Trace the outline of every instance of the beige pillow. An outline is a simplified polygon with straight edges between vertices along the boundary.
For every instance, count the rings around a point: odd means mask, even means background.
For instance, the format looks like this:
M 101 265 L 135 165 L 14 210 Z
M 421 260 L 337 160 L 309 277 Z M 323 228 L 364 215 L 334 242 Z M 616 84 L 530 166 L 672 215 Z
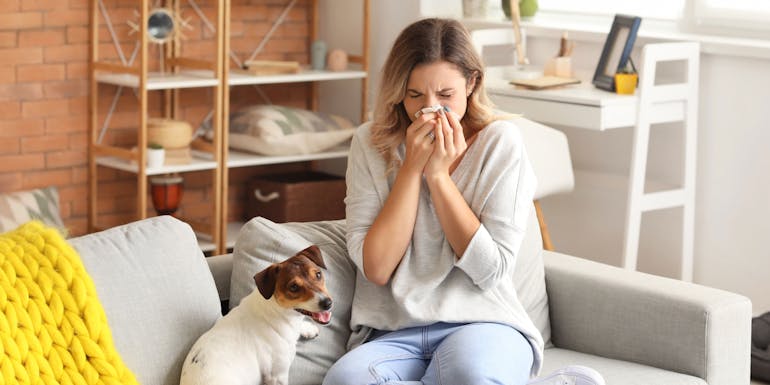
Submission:
M 353 123 L 346 118 L 336 115 L 283 106 L 265 105 L 257 105 L 239 109 L 231 114 L 229 126 L 229 148 L 265 155 L 274 156 L 310 154 L 327 150 L 350 140 L 355 130 Z

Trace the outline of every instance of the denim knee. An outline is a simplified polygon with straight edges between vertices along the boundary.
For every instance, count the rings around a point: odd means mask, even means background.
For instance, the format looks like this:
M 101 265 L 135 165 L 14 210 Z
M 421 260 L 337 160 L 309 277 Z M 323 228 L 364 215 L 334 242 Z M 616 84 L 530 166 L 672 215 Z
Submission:
M 356 360 L 346 360 L 343 355 L 343 358 L 337 361 L 327 372 L 323 381 L 323 385 L 366 385 L 375 384 L 374 379 L 368 369 L 368 365 L 363 365 L 359 362 L 353 362 Z

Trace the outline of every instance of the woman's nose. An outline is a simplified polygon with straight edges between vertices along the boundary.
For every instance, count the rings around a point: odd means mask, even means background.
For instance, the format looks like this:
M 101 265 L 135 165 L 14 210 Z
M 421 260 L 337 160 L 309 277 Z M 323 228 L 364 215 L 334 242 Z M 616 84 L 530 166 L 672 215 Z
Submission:
M 440 104 L 439 101 L 439 99 L 434 95 L 427 95 L 425 102 L 428 103 L 424 106 L 422 107 L 431 107 Z

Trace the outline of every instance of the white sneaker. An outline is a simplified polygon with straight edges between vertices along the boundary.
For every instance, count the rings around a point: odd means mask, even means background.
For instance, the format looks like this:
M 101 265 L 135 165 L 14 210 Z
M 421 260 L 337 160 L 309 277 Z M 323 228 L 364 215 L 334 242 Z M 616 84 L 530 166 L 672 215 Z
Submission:
M 546 376 L 533 379 L 527 385 L 605 385 L 605 382 L 602 376 L 595 370 L 586 366 L 574 365 L 569 365 L 557 370 Z

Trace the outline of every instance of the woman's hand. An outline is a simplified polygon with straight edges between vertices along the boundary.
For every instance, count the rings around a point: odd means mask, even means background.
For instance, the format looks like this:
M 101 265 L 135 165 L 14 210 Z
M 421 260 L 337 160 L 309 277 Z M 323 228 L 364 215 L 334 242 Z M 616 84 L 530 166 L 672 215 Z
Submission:
M 438 112 L 438 123 L 434 129 L 435 140 L 432 154 L 429 159 L 424 172 L 426 177 L 432 177 L 442 175 L 449 175 L 453 163 L 465 152 L 467 145 L 464 135 L 462 126 L 454 113 L 442 110 Z
M 407 127 L 406 132 L 405 145 L 406 149 L 405 158 L 401 169 L 410 170 L 422 174 L 434 148 L 433 139 L 429 134 L 434 133 L 438 124 L 438 114 L 430 113 L 428 114 L 423 114 L 417 118 Z

